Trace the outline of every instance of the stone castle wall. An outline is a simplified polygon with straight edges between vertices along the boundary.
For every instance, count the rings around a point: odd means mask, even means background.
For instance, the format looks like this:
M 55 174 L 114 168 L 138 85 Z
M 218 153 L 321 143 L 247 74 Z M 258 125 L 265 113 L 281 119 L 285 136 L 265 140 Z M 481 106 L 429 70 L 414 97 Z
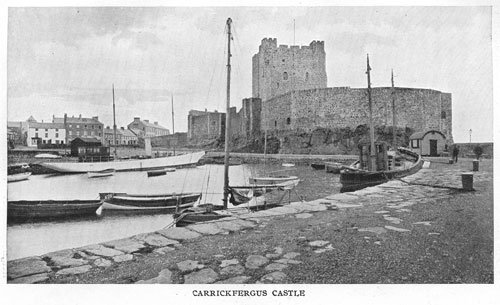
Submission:
M 327 85 L 327 77 L 325 65 L 325 61 L 326 55 L 323 41 L 312 41 L 309 46 L 289 46 L 283 45 L 277 46 L 277 40 L 269 38 L 263 39 L 259 48 L 259 52 L 253 56 L 252 61 L 253 72 L 252 85 L 252 96 L 264 100 L 286 93 L 292 90 L 298 90 L 318 88 L 325 88 Z
M 262 121 L 261 125 L 263 130 L 298 130 L 311 131 L 317 128 L 341 128 L 346 127 L 355 128 L 360 125 L 369 123 L 367 89 L 362 88 L 336 87 L 329 88 L 294 91 L 273 98 L 262 103 Z M 450 142 L 452 138 L 452 131 L 451 94 L 428 89 L 394 88 L 395 96 L 396 126 L 401 127 L 408 127 L 416 131 L 435 129 L 444 133 Z M 374 124 L 380 126 L 392 126 L 392 88 L 372 88 L 373 116 Z

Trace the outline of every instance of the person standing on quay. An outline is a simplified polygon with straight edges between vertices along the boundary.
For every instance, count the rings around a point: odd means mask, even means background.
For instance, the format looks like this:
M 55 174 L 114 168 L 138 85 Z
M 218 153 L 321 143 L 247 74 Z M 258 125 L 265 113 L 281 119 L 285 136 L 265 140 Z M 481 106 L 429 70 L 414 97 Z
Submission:
M 453 159 L 456 164 L 458 161 L 459 150 L 458 145 L 455 144 L 453 148 Z

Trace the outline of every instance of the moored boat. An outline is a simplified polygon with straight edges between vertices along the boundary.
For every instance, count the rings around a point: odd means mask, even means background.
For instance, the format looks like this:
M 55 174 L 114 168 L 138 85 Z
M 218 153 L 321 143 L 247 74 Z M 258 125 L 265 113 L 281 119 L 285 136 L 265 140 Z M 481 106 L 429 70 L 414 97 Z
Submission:
M 205 151 L 167 157 L 146 159 L 121 160 L 104 162 L 53 162 L 55 163 L 46 162 L 40 163 L 43 166 L 61 173 L 84 173 L 94 171 L 100 171 L 113 168 L 117 171 L 137 171 L 157 169 L 169 167 L 181 167 L 195 165 L 205 153 Z
M 319 163 L 311 163 L 310 165 L 313 169 L 318 170 L 324 170 L 325 168 L 325 163 L 323 162 Z
M 139 194 L 117 193 L 99 193 L 103 203 L 102 208 L 104 212 L 109 211 L 160 213 L 173 213 L 177 210 L 188 208 L 193 206 L 195 202 L 201 198 L 201 194 L 197 193 L 187 193 L 153 194 Z
M 154 177 L 159 176 L 166 175 L 166 173 L 171 172 L 175 172 L 175 168 L 165 168 L 163 169 L 151 170 L 147 172 L 147 176 L 150 177 Z
M 107 169 L 100 171 L 92 171 L 87 173 L 89 178 L 94 178 L 110 176 L 114 175 L 115 171 L 114 169 L 110 168 L 111 169 Z
M 343 166 L 341 163 L 333 162 L 325 162 L 325 170 L 328 174 L 329 173 L 339 174 Z
M 101 200 L 21 200 L 17 201 L 8 201 L 7 206 L 7 215 L 9 220 L 21 220 L 26 221 L 48 219 L 65 218 L 87 216 L 95 216 L 97 209 L 102 205 Z
M 300 179 L 296 176 L 270 176 L 266 177 L 253 177 L 249 178 L 249 183 L 253 184 L 262 185 L 279 185 L 288 182 L 296 180 L 298 181 Z
M 401 178 L 418 172 L 422 167 L 424 161 L 421 156 L 406 149 L 402 148 L 398 148 L 398 151 L 403 154 L 415 160 L 408 162 L 409 161 L 404 162 L 401 166 L 397 166 L 390 170 L 376 171 L 368 171 L 350 167 L 344 167 L 340 174 L 341 192 L 346 192 L 355 191 L 366 187 L 378 185 L 386 182 L 392 179 Z
M 25 173 L 20 173 L 9 175 L 7 177 L 7 182 L 14 182 L 26 180 L 30 177 L 32 173 L 30 172 L 23 172 Z

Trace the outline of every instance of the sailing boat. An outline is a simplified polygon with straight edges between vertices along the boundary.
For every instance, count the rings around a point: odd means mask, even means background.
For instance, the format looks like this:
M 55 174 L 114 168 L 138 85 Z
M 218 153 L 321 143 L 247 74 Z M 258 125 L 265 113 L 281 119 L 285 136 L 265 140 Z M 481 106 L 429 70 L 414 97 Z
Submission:
M 287 180 L 270 184 L 243 186 L 229 186 L 229 165 L 230 113 L 230 104 L 231 56 L 231 47 L 230 43 L 232 38 L 231 33 L 232 18 L 228 18 L 226 23 L 228 39 L 227 66 L 227 80 L 226 103 L 225 141 L 224 170 L 223 205 L 205 204 L 190 208 L 174 214 L 174 223 L 177 227 L 181 227 L 200 222 L 216 220 L 231 216 L 228 212 L 228 202 L 235 206 L 248 202 L 254 198 L 274 190 L 289 190 L 296 185 L 299 181 L 297 177 L 291 182 Z M 278 205 L 263 204 L 265 205 L 256 205 L 248 208 L 250 209 L 269 208 Z
M 399 147 L 396 151 L 388 152 L 388 147 L 387 143 L 379 141 L 375 141 L 372 111 L 371 89 L 370 74 L 371 69 L 368 54 L 367 56 L 367 71 L 366 71 L 368 83 L 367 90 L 368 94 L 369 114 L 369 120 L 370 130 L 368 143 L 364 142 L 359 144 L 359 152 L 360 150 L 359 160 L 349 167 L 343 167 L 340 173 L 341 192 L 349 192 L 384 183 L 392 179 L 404 177 L 416 173 L 422 168 L 423 160 L 421 156 L 403 147 Z M 394 87 L 393 81 L 392 86 Z

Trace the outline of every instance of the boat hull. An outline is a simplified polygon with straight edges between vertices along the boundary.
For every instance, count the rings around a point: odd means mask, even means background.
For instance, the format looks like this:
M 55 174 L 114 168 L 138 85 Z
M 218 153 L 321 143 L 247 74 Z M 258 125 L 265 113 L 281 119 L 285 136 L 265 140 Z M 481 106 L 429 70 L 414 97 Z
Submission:
M 183 209 L 191 207 L 198 201 L 201 196 L 200 194 L 183 194 L 175 195 L 171 194 L 159 195 L 144 195 L 122 194 L 101 194 L 101 198 L 104 198 L 102 209 L 104 213 L 112 212 L 147 213 L 174 213 L 179 209 Z
M 249 180 L 250 184 L 269 185 L 276 185 L 285 183 L 290 181 L 297 180 L 298 180 L 298 176 L 288 176 L 284 177 L 261 177 L 249 178 Z
M 101 162 L 45 162 L 41 163 L 42 166 L 51 169 L 60 173 L 81 173 L 102 171 L 113 167 L 117 171 L 139 171 L 153 169 L 161 169 L 167 167 L 179 167 L 196 165 L 206 152 L 198 152 L 189 154 L 168 157 L 147 159 L 141 159 Z
M 402 153 L 417 158 L 417 160 L 411 167 L 404 169 L 387 171 L 373 172 L 345 169 L 340 172 L 340 182 L 342 185 L 340 192 L 349 192 L 359 190 L 364 188 L 381 184 L 393 179 L 401 178 L 416 173 L 422 168 L 423 162 L 421 156 L 405 149 L 398 149 Z
M 105 177 L 114 175 L 115 171 L 114 169 L 106 169 L 106 170 L 94 172 L 89 172 L 87 173 L 89 178 L 94 178 Z
M 311 163 L 311 165 L 310 165 L 313 169 L 318 170 L 324 170 L 325 168 L 325 164 L 323 163 Z
M 45 200 L 27 201 L 21 200 L 23 201 L 8 201 L 7 215 L 9 220 L 24 220 L 22 221 L 49 219 L 82 217 L 83 216 L 96 216 L 96 211 L 102 204 L 100 200 Z
M 328 173 L 339 174 L 343 165 L 339 163 L 335 163 L 334 162 L 330 163 L 325 163 L 325 171 Z
M 26 180 L 31 176 L 31 172 L 24 172 L 26 173 L 21 173 L 10 175 L 7 176 L 7 182 L 16 182 Z

